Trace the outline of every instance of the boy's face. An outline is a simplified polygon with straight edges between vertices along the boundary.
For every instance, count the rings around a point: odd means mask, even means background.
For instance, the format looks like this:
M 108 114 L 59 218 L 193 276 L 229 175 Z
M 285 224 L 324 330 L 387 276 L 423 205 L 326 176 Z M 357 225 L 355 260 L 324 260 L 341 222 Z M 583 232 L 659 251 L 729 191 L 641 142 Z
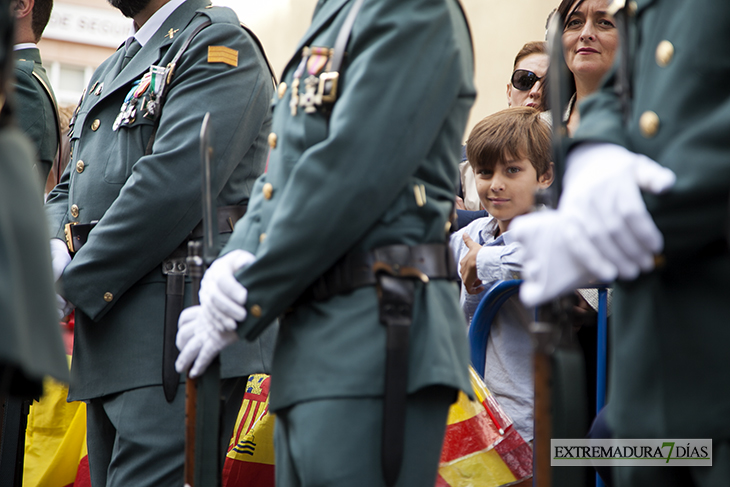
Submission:
M 536 171 L 531 162 L 524 158 L 508 158 L 497 162 L 493 169 L 480 168 L 475 170 L 475 176 L 478 195 L 483 206 L 498 222 L 501 233 L 505 232 L 513 218 L 528 213 L 534 204 L 534 195 L 536 190 L 549 187 L 552 181 L 552 170 L 548 171 L 538 179 Z

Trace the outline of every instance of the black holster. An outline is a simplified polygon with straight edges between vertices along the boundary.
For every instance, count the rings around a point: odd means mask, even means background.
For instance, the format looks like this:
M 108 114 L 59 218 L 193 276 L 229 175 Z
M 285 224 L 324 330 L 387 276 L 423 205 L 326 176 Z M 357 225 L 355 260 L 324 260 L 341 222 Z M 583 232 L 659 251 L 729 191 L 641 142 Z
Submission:
M 193 230 L 185 241 L 171 254 L 162 262 L 162 273 L 167 276 L 163 341 L 162 383 L 166 401 L 173 402 L 181 379 L 175 368 L 175 364 L 179 353 L 175 344 L 179 317 L 184 307 L 184 299 L 185 277 L 187 273 L 188 241 L 202 237 L 202 221 Z M 237 220 L 241 218 L 247 209 L 246 205 L 221 207 L 217 209 L 217 228 L 219 233 L 231 233 Z

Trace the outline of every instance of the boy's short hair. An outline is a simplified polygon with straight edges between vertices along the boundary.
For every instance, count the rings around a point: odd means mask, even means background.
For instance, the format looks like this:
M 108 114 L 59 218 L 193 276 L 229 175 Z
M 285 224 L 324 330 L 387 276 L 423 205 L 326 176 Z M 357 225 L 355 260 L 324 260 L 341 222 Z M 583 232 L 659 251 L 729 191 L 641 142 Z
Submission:
M 551 129 L 547 122 L 540 116 L 540 111 L 531 107 L 512 107 L 493 114 L 483 119 L 472 129 L 466 144 L 466 151 L 469 162 L 473 169 L 491 169 L 500 161 L 516 158 L 525 158 L 530 160 L 539 177 L 549 170 L 551 159 Z

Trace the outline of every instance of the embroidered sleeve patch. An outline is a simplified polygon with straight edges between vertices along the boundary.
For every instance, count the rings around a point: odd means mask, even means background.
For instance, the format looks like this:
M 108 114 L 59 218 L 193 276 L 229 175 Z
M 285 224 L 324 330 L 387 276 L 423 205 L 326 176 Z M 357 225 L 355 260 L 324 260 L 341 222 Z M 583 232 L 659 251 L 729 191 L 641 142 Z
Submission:
M 208 46 L 208 63 L 224 63 L 237 68 L 238 60 L 238 51 L 224 46 Z

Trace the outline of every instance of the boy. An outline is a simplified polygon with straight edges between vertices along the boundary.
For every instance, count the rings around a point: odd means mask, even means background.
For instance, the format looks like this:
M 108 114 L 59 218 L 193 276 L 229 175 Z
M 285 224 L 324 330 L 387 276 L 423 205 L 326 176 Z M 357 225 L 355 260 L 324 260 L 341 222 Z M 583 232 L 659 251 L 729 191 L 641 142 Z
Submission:
M 462 281 L 461 304 L 469 324 L 485 290 L 498 280 L 519 278 L 522 248 L 511 237 L 508 231 L 511 220 L 530 211 L 534 203 L 534 195 L 537 190 L 549 187 L 553 180 L 553 164 L 550 160 L 551 150 L 551 129 L 540 116 L 540 112 L 530 107 L 516 107 L 501 111 L 485 118 L 474 127 L 467 141 L 467 155 L 475 175 L 477 190 L 481 203 L 491 216 L 476 220 L 452 235 L 451 243 Z M 533 386 L 531 356 L 532 346 L 526 324 L 531 321 L 530 313 L 514 297 L 503 306 L 491 329 L 487 349 L 485 382 L 498 401 L 511 417 L 518 432 L 529 442 L 533 437 Z

